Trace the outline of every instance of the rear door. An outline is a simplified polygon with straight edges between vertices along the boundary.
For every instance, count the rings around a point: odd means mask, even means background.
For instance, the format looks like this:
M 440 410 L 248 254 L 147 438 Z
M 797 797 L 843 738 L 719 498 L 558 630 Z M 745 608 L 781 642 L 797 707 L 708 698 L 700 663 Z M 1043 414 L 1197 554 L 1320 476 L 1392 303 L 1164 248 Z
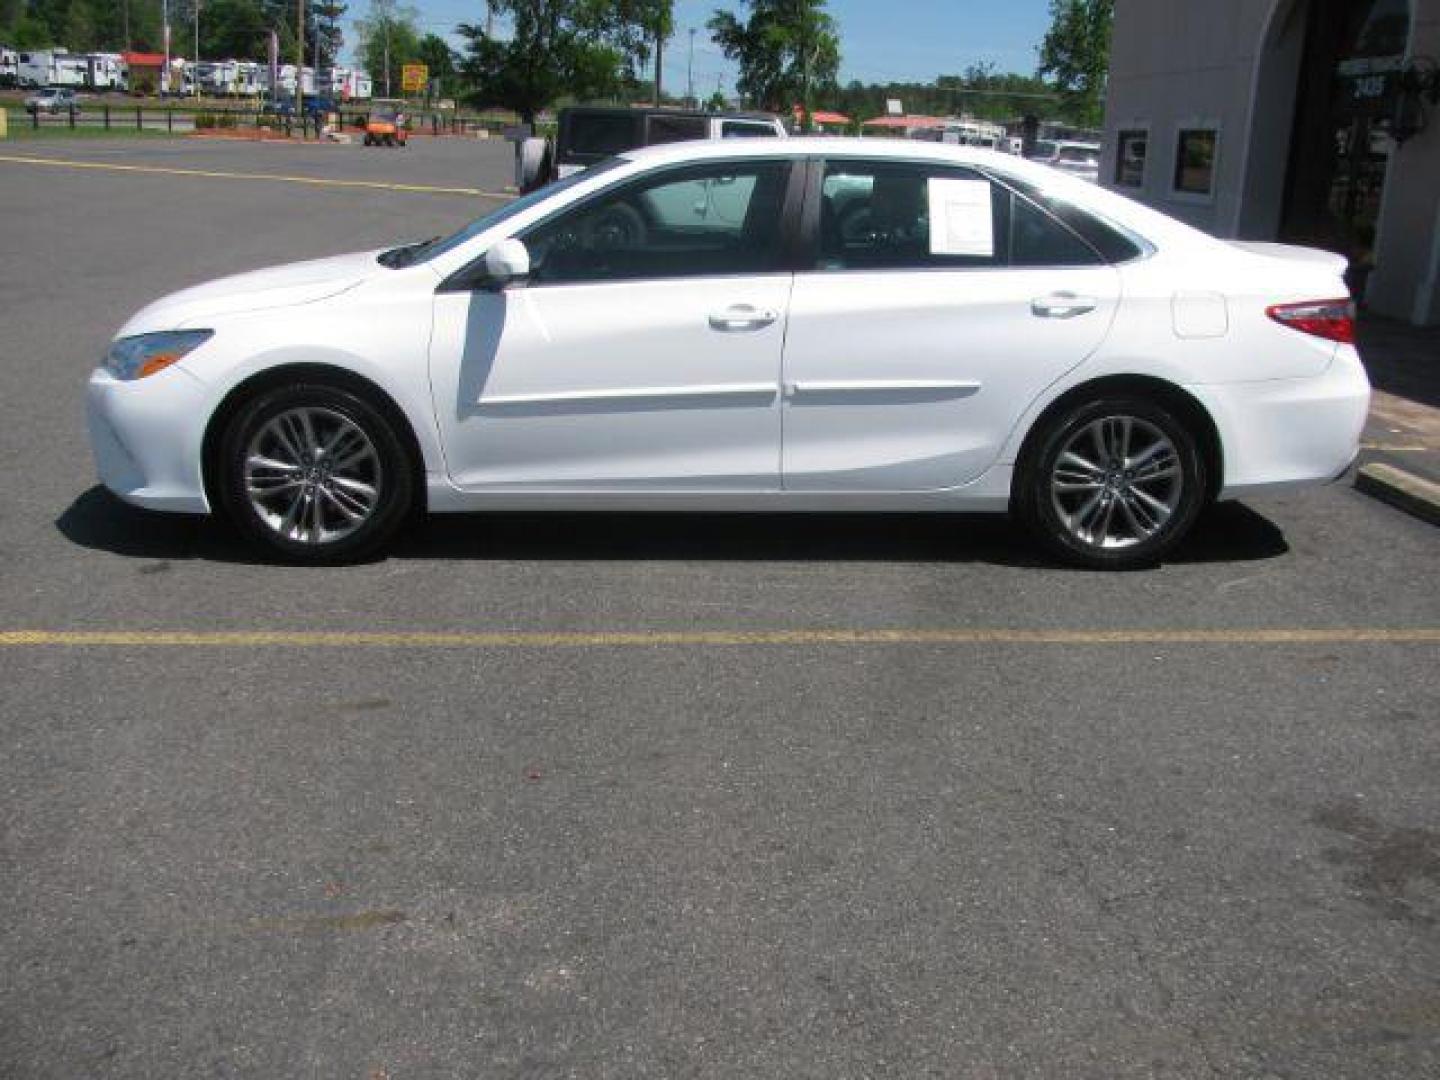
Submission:
M 820 211 L 815 266 L 795 279 L 784 358 L 783 483 L 787 490 L 919 491 L 959 487 L 979 477 L 994 461 L 1022 412 L 1044 388 L 1087 358 L 1105 338 L 1119 299 L 1119 275 L 1088 243 L 1040 205 L 973 170 L 929 163 L 831 160 L 818 168 Z

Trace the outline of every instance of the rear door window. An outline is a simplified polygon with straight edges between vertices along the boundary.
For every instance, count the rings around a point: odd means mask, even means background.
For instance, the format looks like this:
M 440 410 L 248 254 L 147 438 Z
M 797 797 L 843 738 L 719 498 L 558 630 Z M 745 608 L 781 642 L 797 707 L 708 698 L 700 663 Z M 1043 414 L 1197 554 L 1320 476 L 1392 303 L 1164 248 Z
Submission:
M 721 137 L 726 139 L 735 138 L 755 138 L 776 137 L 776 130 L 770 125 L 752 121 L 723 121 L 721 127 Z
M 818 265 L 821 271 L 856 270 L 982 269 L 1008 267 L 1081 267 L 1128 259 L 1139 253 L 1139 247 L 1108 225 L 1068 203 L 1050 199 L 1024 185 L 1008 186 L 972 169 L 921 162 L 827 162 L 822 188 Z
M 819 266 L 821 270 L 959 268 L 1004 266 L 1009 195 L 972 169 L 916 163 L 859 161 L 827 163 L 822 187 Z
M 703 117 L 652 115 L 647 118 L 646 145 L 654 145 L 674 142 L 705 139 L 708 135 L 708 121 Z
M 566 127 L 561 139 L 561 161 L 586 161 L 601 160 L 641 144 L 639 126 L 640 116 L 621 113 L 581 113 L 568 116 Z

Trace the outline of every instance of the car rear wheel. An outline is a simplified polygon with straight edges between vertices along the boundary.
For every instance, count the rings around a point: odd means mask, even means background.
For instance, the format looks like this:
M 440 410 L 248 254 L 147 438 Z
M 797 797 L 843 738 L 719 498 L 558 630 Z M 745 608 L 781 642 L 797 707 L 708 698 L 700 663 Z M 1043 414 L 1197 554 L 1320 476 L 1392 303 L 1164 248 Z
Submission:
M 1194 435 L 1176 416 L 1155 402 L 1140 397 L 1119 397 L 1077 403 L 1054 417 L 1037 435 L 1021 465 L 1017 500 L 1020 517 L 1044 546 L 1068 562 L 1097 569 L 1120 569 L 1153 564 L 1183 539 L 1206 501 L 1207 484 L 1204 459 Z
M 337 387 L 305 384 L 278 388 L 260 394 L 240 409 L 226 429 L 220 452 L 220 493 L 226 512 L 251 542 L 286 562 L 320 564 L 352 562 L 373 554 L 392 538 L 405 521 L 414 502 L 413 462 L 394 424 L 380 409 L 359 395 Z

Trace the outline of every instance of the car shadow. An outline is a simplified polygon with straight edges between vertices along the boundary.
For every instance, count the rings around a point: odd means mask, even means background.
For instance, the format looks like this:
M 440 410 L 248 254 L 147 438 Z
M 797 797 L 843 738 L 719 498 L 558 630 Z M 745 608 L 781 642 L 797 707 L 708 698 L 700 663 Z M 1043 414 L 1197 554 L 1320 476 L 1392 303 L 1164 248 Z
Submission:
M 990 514 L 831 514 L 768 514 L 499 512 L 434 516 L 414 526 L 398 539 L 387 556 L 395 559 L 489 561 L 793 561 L 962 563 L 1058 568 L 1006 516 Z M 81 494 L 54 522 L 60 534 L 78 546 L 141 560 L 198 560 L 242 564 L 265 563 L 221 521 L 201 516 L 162 514 L 132 508 L 98 485 Z M 1244 504 L 1226 503 L 1210 508 L 1169 562 L 1173 564 L 1234 563 L 1276 558 L 1290 551 L 1283 534 L 1273 522 Z

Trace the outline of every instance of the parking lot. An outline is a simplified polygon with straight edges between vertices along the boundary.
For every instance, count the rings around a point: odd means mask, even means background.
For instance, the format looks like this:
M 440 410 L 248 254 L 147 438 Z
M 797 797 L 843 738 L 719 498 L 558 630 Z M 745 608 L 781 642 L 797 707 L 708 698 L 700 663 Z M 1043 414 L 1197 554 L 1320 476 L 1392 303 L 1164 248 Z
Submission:
M 1440 1070 L 1440 532 L 1343 485 L 1214 510 L 1176 560 L 1154 571 L 1106 575 L 1049 566 L 999 517 L 498 515 L 438 518 L 371 565 L 320 570 L 261 566 L 220 524 L 129 510 L 96 487 L 82 420 L 84 380 L 121 321 L 156 296 L 220 274 L 444 233 L 498 203 L 511 172 L 505 143 L 419 138 L 405 151 L 206 140 L 0 144 L 1 272 L 0 687 L 0 1076 L 633 1077 L 1434 1077 Z

